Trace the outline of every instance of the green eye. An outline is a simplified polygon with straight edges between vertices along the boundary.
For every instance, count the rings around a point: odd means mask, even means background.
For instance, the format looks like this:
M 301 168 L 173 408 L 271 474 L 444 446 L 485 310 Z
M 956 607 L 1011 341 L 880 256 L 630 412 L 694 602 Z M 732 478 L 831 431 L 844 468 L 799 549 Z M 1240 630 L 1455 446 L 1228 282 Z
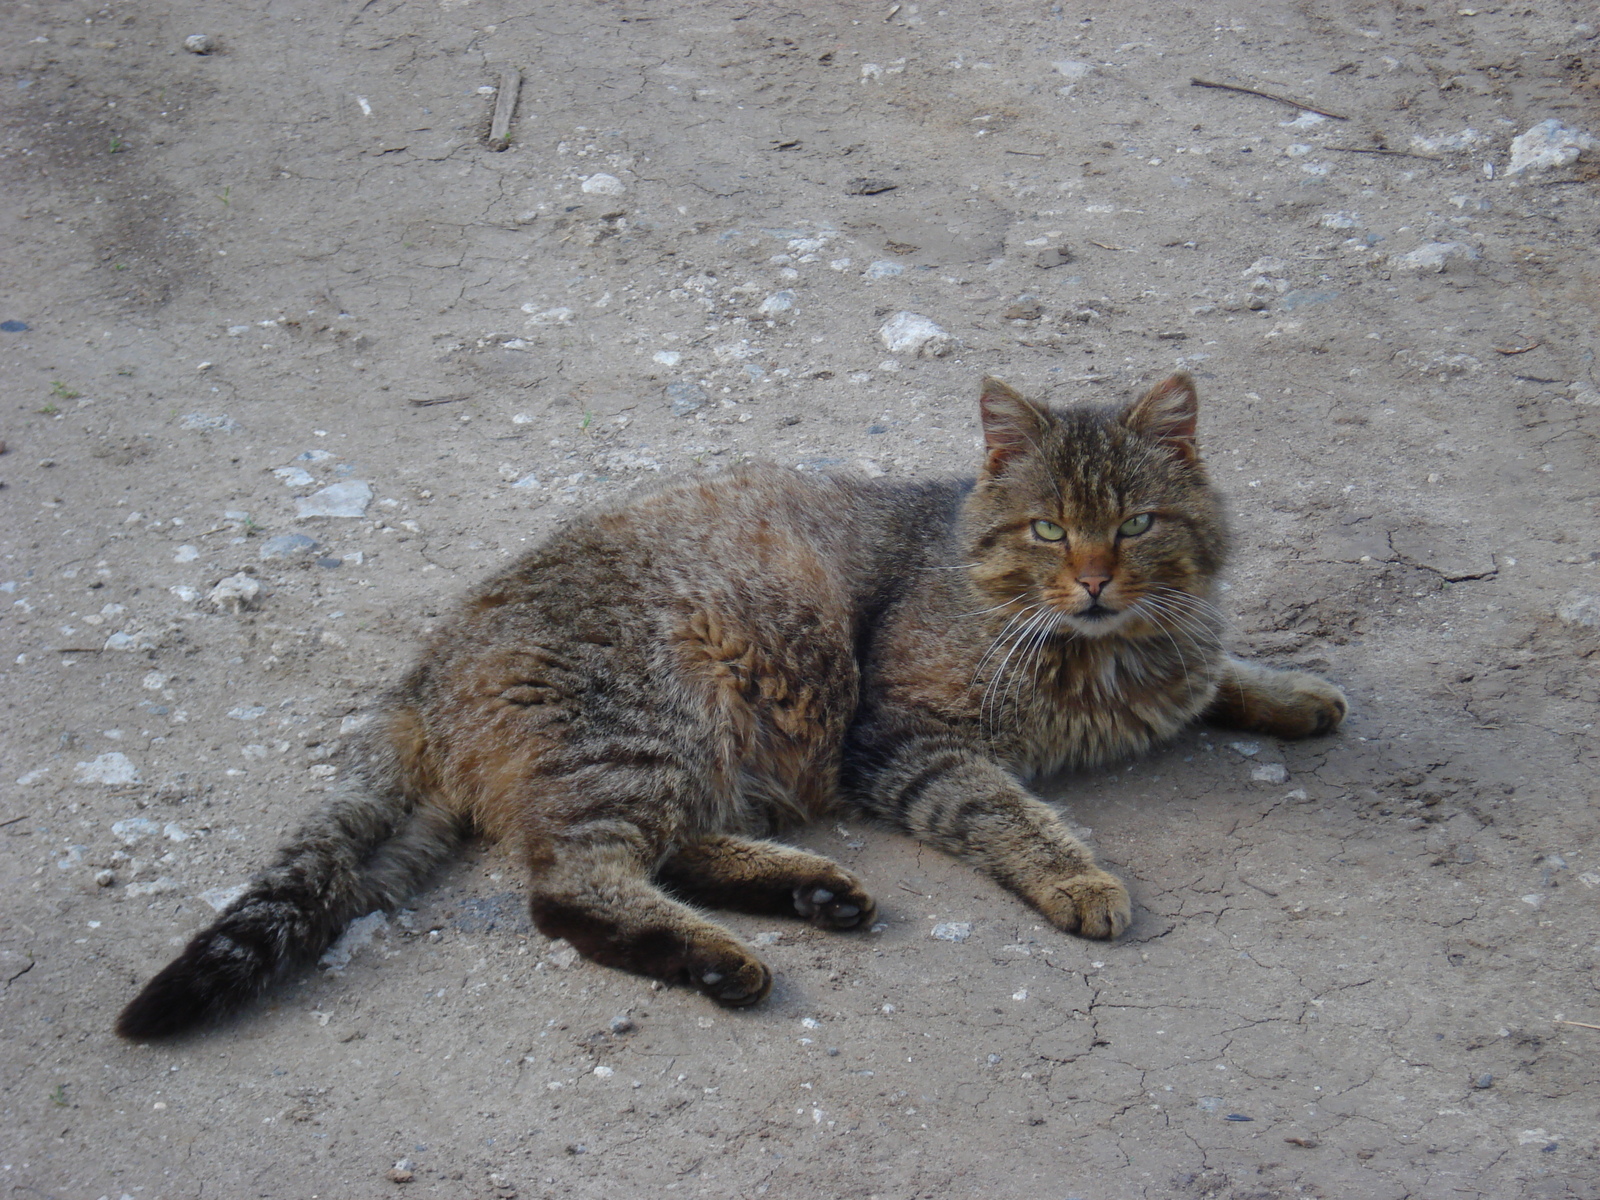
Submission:
M 1032 530 L 1036 537 L 1046 542 L 1060 542 L 1065 536 L 1065 529 L 1051 521 L 1041 519 L 1032 521 Z
M 1118 535 L 1124 537 L 1135 537 L 1147 531 L 1151 526 L 1153 519 L 1152 514 L 1144 513 L 1129 518 L 1118 527 Z

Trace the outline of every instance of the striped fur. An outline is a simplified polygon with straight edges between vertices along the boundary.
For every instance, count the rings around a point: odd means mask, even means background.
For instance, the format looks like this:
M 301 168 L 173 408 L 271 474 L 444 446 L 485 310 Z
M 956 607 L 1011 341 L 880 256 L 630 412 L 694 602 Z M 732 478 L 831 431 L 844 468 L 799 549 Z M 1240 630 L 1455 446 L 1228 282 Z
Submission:
M 978 479 L 904 484 L 758 468 L 680 484 L 572 523 L 514 566 L 469 594 L 387 701 L 333 802 L 304 828 L 232 908 L 149 983 L 118 1019 L 118 1032 L 134 1039 L 172 1034 L 246 1002 L 294 967 L 314 961 L 353 916 L 400 903 L 471 829 L 515 842 L 528 865 L 534 922 L 596 962 L 695 987 L 729 1007 L 758 1003 L 773 986 L 770 969 L 695 904 L 791 915 L 832 930 L 870 926 L 876 905 L 857 878 L 829 860 L 761 839 L 771 828 L 842 808 L 870 815 L 974 863 L 1065 931 L 1116 937 L 1132 920 L 1127 891 L 1025 786 L 1034 776 L 1137 754 L 1202 717 L 1288 737 L 1325 733 L 1344 716 L 1342 694 L 1320 679 L 1228 658 L 1211 592 L 1227 546 L 1221 514 L 1194 443 L 1196 399 L 1188 376 L 1172 376 L 1126 410 L 1047 409 L 988 379 L 980 397 L 987 452 Z

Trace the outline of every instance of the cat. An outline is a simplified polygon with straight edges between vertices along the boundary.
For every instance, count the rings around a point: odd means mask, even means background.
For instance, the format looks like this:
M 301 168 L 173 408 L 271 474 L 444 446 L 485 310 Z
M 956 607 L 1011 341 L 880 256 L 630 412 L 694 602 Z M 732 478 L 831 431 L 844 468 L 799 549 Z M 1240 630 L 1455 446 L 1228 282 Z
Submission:
M 241 1005 L 294 967 L 315 961 L 353 917 L 401 903 L 472 831 L 510 840 L 527 862 L 533 923 L 595 962 L 697 989 L 730 1008 L 759 1003 L 773 986 L 768 966 L 700 907 L 794 916 L 833 931 L 870 928 L 877 906 L 861 881 L 828 858 L 761 838 L 773 828 L 844 808 L 888 824 L 973 863 L 1062 929 L 1096 939 L 1120 936 L 1133 919 L 1127 890 L 1025 785 L 1041 775 L 1123 759 L 1171 738 L 1196 719 L 1295 739 L 1329 732 L 1347 713 L 1343 693 L 1318 677 L 1227 656 L 1213 590 L 1227 550 L 1224 519 L 1197 448 L 1194 380 L 1177 373 L 1125 408 L 1050 408 L 986 378 L 979 399 L 985 451 L 977 479 L 901 483 L 757 466 L 670 484 L 638 500 L 577 520 L 467 595 L 383 705 L 329 800 L 234 903 L 126 1006 L 115 1027 L 127 1038 L 165 1037 Z

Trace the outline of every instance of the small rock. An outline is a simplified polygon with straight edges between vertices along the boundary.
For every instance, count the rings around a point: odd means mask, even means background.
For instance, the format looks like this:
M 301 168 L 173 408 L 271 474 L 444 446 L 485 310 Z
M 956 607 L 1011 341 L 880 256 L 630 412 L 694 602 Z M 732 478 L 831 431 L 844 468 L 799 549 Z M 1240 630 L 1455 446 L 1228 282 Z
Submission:
M 1585 131 L 1564 124 L 1553 118 L 1539 123 L 1512 140 L 1510 161 L 1507 172 L 1514 175 L 1531 170 L 1547 170 L 1571 165 L 1577 161 L 1585 150 L 1600 149 L 1600 141 Z
M 1289 776 L 1286 766 L 1280 763 L 1266 763 L 1255 767 L 1251 772 L 1251 780 L 1274 785 L 1279 785 L 1287 782 Z
M 1478 260 L 1481 256 L 1477 250 L 1460 241 L 1428 243 L 1406 254 L 1391 256 L 1389 263 L 1392 268 L 1405 271 L 1443 273 L 1450 262 Z
M 24 322 L 14 319 L 0 322 L 0 330 L 7 332 L 26 332 L 31 328 Z
M 210 906 L 214 911 L 223 912 L 242 896 L 248 889 L 248 884 L 241 883 L 230 887 L 214 888 L 200 894 L 199 898 Z
M 689 381 L 678 381 L 666 386 L 665 391 L 674 416 L 687 416 L 704 407 L 709 399 L 708 394 L 697 385 Z
M 169 894 L 181 890 L 180 885 L 168 877 L 163 876 L 153 881 L 129 884 L 124 890 L 124 895 L 130 898 L 141 898 Z
M 877 195 L 895 189 L 898 185 L 891 181 L 874 177 L 856 177 L 847 182 L 844 190 L 847 195 Z
M 273 470 L 272 474 L 289 487 L 294 488 L 307 487 L 315 482 L 314 477 L 302 468 L 294 466 L 284 466 Z
M 296 500 L 297 518 L 302 519 L 313 517 L 358 518 L 364 516 L 373 495 L 371 487 L 366 481 L 352 479 L 333 484 L 310 495 Z
M 147 818 L 138 817 L 116 822 L 111 826 L 112 834 L 124 844 L 129 846 L 146 837 L 152 837 L 160 833 L 160 826 L 155 822 Z
M 935 925 L 930 933 L 934 939 L 955 942 L 963 942 L 970 937 L 972 930 L 971 922 L 943 922 Z
M 108 869 L 104 869 L 96 873 L 95 878 L 95 883 L 100 887 L 104 888 L 114 886 L 116 879 L 114 872 Z
M 1002 315 L 1005 319 L 1016 320 L 1037 320 L 1042 314 L 1042 307 L 1037 297 L 1030 294 L 1026 294 L 1019 297 L 1004 309 Z
M 563 970 L 570 969 L 578 964 L 581 957 L 575 947 L 565 941 L 555 941 L 544 955 L 544 961 L 553 967 Z
M 207 55 L 213 53 L 216 48 L 215 39 L 206 34 L 191 34 L 184 39 L 183 46 L 186 51 L 198 55 Z
M 353 955 L 368 946 L 376 935 L 388 925 L 388 914 L 380 910 L 352 920 L 340 936 L 321 957 L 319 963 L 333 972 L 341 972 L 349 963 Z
M 295 533 L 274 536 L 263 542 L 258 555 L 263 560 L 287 558 L 317 549 L 319 543 L 314 539 L 302 534 Z
M 871 279 L 880 279 L 898 276 L 904 273 L 904 268 L 901 264 L 888 260 L 877 260 L 868 265 L 864 273 L 865 277 Z
M 613 175 L 602 173 L 597 173 L 586 178 L 581 185 L 581 190 L 585 193 L 612 196 L 619 196 L 625 193 L 626 187 L 622 181 Z
M 1040 250 L 1035 257 L 1034 265 L 1041 269 L 1048 269 L 1068 264 L 1076 259 L 1074 251 L 1068 245 L 1058 245 Z
M 1569 597 L 1557 605 L 1556 614 L 1559 619 L 1566 624 L 1593 628 L 1600 624 L 1600 595 L 1572 593 Z
M 1252 757 L 1260 753 L 1261 748 L 1260 743 L 1237 741 L 1228 743 L 1228 748 L 1243 757 Z
M 241 572 L 220 581 L 207 595 L 207 601 L 219 610 L 225 610 L 237 615 L 256 606 L 261 587 L 257 580 Z
M 770 317 L 789 311 L 794 307 L 795 299 L 795 292 L 785 289 L 771 294 L 765 298 L 758 308 L 758 312 L 763 316 Z
M 527 324 L 531 326 L 539 326 L 557 324 L 564 324 L 571 321 L 575 312 L 569 307 L 558 307 L 540 310 L 533 305 L 528 304 L 522 306 L 523 311 L 529 314 Z
M 610 1021 L 609 1026 L 611 1033 L 619 1035 L 634 1031 L 636 1027 L 634 1022 L 626 1016 L 617 1016 Z
M 952 341 L 948 333 L 929 318 L 909 311 L 901 311 L 889 318 L 879 330 L 879 336 L 888 350 L 892 353 L 916 356 L 940 357 L 949 353 L 952 347 Z
M 1478 1076 L 1473 1083 L 1474 1088 L 1482 1090 L 1492 1087 L 1494 1080 L 1492 1073 L 1485 1073 Z
M 179 423 L 181 428 L 195 431 L 231 433 L 239 430 L 243 427 L 226 414 L 212 415 L 197 413 L 190 413 L 181 418 Z
M 192 545 L 185 544 L 180 546 L 174 556 L 174 561 L 178 563 L 186 563 L 195 561 L 200 557 L 198 548 Z
M 110 786 L 139 784 L 141 780 L 137 769 L 131 760 L 121 752 L 110 752 L 99 756 L 89 761 L 76 763 L 74 770 L 75 780 L 84 783 L 97 783 Z

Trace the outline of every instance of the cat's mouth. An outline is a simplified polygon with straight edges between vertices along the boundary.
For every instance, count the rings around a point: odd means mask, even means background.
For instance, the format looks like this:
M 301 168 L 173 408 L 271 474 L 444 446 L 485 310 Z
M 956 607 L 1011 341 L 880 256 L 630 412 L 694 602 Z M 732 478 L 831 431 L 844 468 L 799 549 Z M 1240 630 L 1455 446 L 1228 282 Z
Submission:
M 1093 636 L 1109 633 L 1122 623 L 1120 619 L 1126 615 L 1127 610 L 1109 606 L 1097 598 L 1092 598 L 1088 605 L 1068 615 L 1069 622 L 1079 632 Z

